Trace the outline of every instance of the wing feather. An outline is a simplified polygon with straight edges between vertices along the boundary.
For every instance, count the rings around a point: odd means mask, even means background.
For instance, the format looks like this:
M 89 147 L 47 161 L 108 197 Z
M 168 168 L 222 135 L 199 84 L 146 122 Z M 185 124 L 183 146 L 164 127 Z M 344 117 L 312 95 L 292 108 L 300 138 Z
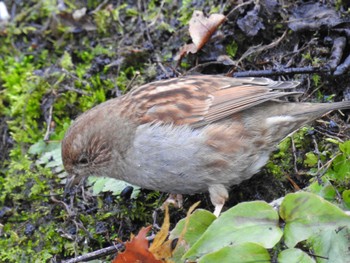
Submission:
M 265 78 L 234 78 L 221 76 L 205 75 L 194 75 L 150 83 L 143 86 L 130 92 L 123 98 L 122 102 L 127 110 L 132 112 L 139 122 L 144 123 L 158 121 L 156 122 L 172 123 L 176 125 L 182 125 L 187 124 L 196 127 L 204 125 L 224 119 L 236 113 L 250 108 L 270 100 L 275 100 L 279 98 L 299 94 L 299 92 L 285 90 L 292 90 L 300 83 L 289 81 L 275 81 Z

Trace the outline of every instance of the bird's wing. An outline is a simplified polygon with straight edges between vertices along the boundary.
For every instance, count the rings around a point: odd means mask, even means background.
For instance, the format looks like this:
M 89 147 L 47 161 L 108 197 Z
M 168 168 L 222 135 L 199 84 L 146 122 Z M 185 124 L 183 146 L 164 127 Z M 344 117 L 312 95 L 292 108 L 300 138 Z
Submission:
M 234 78 L 221 76 L 205 75 L 194 75 L 150 83 L 143 86 L 128 93 L 121 102 L 126 115 L 131 113 L 141 123 L 156 122 L 172 123 L 176 125 L 181 125 L 186 124 L 197 127 L 221 120 L 227 118 L 233 114 L 252 107 L 267 101 L 300 93 L 293 91 L 285 91 L 293 88 L 299 84 L 298 82 L 286 81 L 275 81 L 265 78 Z

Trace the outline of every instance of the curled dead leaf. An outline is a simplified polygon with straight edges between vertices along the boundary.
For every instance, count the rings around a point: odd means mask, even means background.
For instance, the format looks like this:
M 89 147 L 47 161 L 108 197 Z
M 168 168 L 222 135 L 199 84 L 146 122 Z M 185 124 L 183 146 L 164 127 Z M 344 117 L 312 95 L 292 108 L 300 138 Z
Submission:
M 193 14 L 191 19 L 189 23 L 189 32 L 191 37 L 194 44 L 197 48 L 197 51 L 201 49 L 220 25 L 224 22 L 226 17 L 224 15 L 220 14 L 213 14 L 208 17 L 206 17 L 203 13 L 203 12 L 196 10 Z
M 226 17 L 221 14 L 212 14 L 207 18 L 201 11 L 195 10 L 189 22 L 189 33 L 191 37 L 193 44 L 185 44 L 180 50 L 178 55 L 174 59 L 179 60 L 187 54 L 190 53 L 195 53 L 199 51 L 208 41 L 213 34 L 221 24 L 225 21 Z

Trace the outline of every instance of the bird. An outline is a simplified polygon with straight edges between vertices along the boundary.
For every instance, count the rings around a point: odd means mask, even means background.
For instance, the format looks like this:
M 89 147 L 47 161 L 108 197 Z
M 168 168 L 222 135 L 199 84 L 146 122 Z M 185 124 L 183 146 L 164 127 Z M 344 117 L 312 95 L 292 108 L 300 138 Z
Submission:
M 189 194 L 209 192 L 210 199 L 215 208 L 214 213 L 218 217 L 229 195 L 228 190 L 231 186 L 236 185 L 258 173 L 267 162 L 271 153 L 282 139 L 306 124 L 333 110 L 350 108 L 350 101 L 345 101 L 330 103 L 312 103 L 292 101 L 287 99 L 303 94 L 295 89 L 300 84 L 296 81 L 275 81 L 269 78 L 253 77 L 238 78 L 219 75 L 189 75 L 176 78 L 152 82 L 131 90 L 126 94 L 106 101 L 81 114 L 68 129 L 62 141 L 62 160 L 67 174 L 66 191 L 90 175 L 109 177 L 125 181 L 142 188 L 175 194 Z

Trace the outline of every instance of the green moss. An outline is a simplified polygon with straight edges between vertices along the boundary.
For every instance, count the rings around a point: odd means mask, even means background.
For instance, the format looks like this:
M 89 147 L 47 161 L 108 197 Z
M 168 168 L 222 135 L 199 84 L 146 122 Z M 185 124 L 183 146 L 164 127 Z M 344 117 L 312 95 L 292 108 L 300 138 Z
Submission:
M 0 163 L 0 206 L 1 214 L 0 249 L 0 262 L 45 262 L 55 259 L 71 257 L 111 245 L 114 239 L 127 239 L 132 231 L 136 233 L 140 227 L 153 222 L 151 212 L 160 205 L 161 199 L 158 192 L 142 191 L 136 199 L 124 200 L 119 196 L 112 196 L 108 192 L 92 198 L 87 191 L 84 198 L 78 194 L 72 197 L 74 205 L 67 208 L 61 202 L 71 202 L 63 199 L 63 169 L 61 161 L 59 143 L 73 119 L 83 112 L 115 95 L 118 92 L 125 93 L 132 88 L 148 82 L 161 74 L 171 73 L 174 64 L 170 63 L 183 42 L 182 38 L 190 39 L 187 34 L 188 22 L 194 10 L 205 10 L 209 13 L 217 12 L 219 7 L 207 1 L 192 2 L 187 0 L 180 3 L 169 0 L 161 1 L 152 0 L 140 6 L 125 3 L 120 5 L 100 6 L 101 2 L 94 0 L 73 3 L 65 1 L 66 9 L 62 14 L 55 0 L 23 2 L 12 22 L 1 29 L 0 48 L 0 118 L 6 122 L 4 136 L 9 142 L 4 162 Z M 348 175 L 340 172 L 347 168 L 348 152 L 346 145 L 339 150 L 339 156 L 332 156 L 325 143 L 320 145 L 321 155 L 316 155 L 307 147 L 310 143 L 306 130 L 302 130 L 292 137 L 297 151 L 307 150 L 309 154 L 305 162 L 309 173 L 317 174 L 316 157 L 322 161 L 334 157 L 333 163 L 323 178 L 322 184 L 313 187 L 328 198 L 334 198 L 336 192 L 340 190 L 346 203 L 350 203 L 346 189 L 349 180 Z M 276 152 L 268 166 L 272 173 L 282 175 L 292 171 L 294 158 L 291 148 L 291 138 L 280 143 L 280 152 Z M 73 33 L 73 29 L 84 29 L 85 21 L 72 21 L 70 16 L 74 10 L 87 7 L 90 12 L 99 6 L 98 10 L 89 15 L 88 19 L 98 29 Z M 236 56 L 238 43 L 234 42 L 225 49 L 231 57 Z M 183 70 L 192 67 L 191 59 L 184 58 L 181 65 Z M 50 113 L 52 117 L 47 142 L 43 141 Z M 310 52 L 304 58 L 314 64 L 319 63 Z M 106 232 L 102 233 L 96 228 L 99 223 L 107 224 Z M 315 75 L 312 81 L 317 85 L 321 80 Z M 297 165 L 303 165 L 303 159 L 298 155 Z M 320 92 L 318 99 L 325 100 Z

